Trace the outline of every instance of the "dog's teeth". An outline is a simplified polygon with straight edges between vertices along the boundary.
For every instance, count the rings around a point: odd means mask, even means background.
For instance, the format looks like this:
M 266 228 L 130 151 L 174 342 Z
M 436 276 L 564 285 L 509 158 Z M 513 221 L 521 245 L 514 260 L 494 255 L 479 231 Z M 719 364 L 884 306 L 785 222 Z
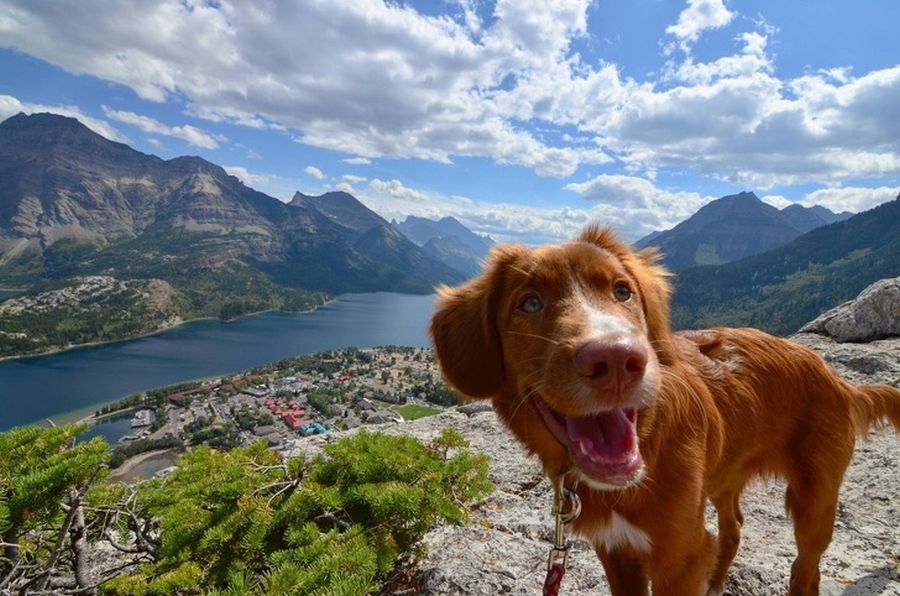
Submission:
M 578 448 L 581 449 L 581 455 L 587 455 L 589 458 L 588 452 L 588 448 L 593 449 L 594 445 L 592 444 L 590 439 L 580 439 L 578 442 Z

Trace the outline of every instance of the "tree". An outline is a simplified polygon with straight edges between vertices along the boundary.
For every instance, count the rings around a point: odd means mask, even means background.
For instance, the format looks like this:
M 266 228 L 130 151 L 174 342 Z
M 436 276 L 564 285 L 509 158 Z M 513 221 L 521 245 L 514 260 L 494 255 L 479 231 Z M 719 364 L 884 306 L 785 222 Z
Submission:
M 451 458 L 408 437 L 393 437 L 364 432 L 326 447 L 323 456 L 283 460 L 259 444 L 225 453 L 199 446 L 183 456 L 171 476 L 143 483 L 135 495 L 105 486 L 91 493 L 97 511 L 120 511 L 122 501 L 140 506 L 132 514 L 156 524 L 159 548 L 149 562 L 103 585 L 110 594 L 168 594 L 197 591 L 236 594 L 274 593 L 285 594 L 337 593 L 362 594 L 378 589 L 380 578 L 392 570 L 398 556 L 409 552 L 436 520 L 458 522 L 465 518 L 464 504 L 489 492 L 486 457 L 462 452 Z M 134 533 L 128 516 L 117 516 L 115 530 L 122 539 Z
M 90 572 L 87 568 L 85 558 L 86 539 L 83 506 L 85 494 L 105 471 L 109 456 L 108 445 L 100 438 L 74 445 L 74 439 L 88 429 L 86 424 L 58 428 L 22 427 L 0 434 L 0 538 L 3 544 L 3 554 L 0 558 L 0 590 L 40 591 L 62 587 L 76 587 L 92 592 Z M 75 585 L 58 584 L 61 575 L 74 578 Z M 66 572 L 62 568 L 64 563 L 70 567 Z M 72 556 L 63 558 L 64 550 Z

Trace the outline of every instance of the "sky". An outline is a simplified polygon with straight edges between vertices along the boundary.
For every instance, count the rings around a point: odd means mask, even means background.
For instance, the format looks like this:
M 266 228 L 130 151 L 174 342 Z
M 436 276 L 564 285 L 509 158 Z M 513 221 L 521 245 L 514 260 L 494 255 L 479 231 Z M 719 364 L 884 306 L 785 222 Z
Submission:
M 343 189 L 386 218 L 454 216 L 472 229 L 498 240 L 532 244 L 565 240 L 591 221 L 613 226 L 630 241 L 673 226 L 715 198 L 749 189 L 779 209 L 795 202 L 857 212 L 894 198 L 900 189 L 900 53 L 896 45 L 900 2 L 825 0 L 422 0 L 386 3 L 380 0 L 160 0 L 0 0 L 0 120 L 21 112 L 52 112 L 73 116 L 106 137 L 164 158 L 195 154 L 220 165 L 244 183 L 287 202 L 297 190 L 309 195 Z

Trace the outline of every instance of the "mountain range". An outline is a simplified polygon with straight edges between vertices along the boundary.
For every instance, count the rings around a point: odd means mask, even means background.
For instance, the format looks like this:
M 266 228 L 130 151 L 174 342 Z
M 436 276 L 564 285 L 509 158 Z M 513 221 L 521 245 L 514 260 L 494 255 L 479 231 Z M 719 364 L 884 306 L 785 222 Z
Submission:
M 315 197 L 297 192 L 288 204 L 244 185 L 219 166 L 194 156 L 164 160 L 98 136 L 74 119 L 49 114 L 19 115 L 0 123 L 0 286 L 56 290 L 72 285 L 63 295 L 82 296 L 88 276 L 104 276 L 117 280 L 160 280 L 172 287 L 172 297 L 156 319 L 167 322 L 209 315 L 226 319 L 265 309 L 302 310 L 320 304 L 328 294 L 355 291 L 431 292 L 437 283 L 457 283 L 477 272 L 494 241 L 472 232 L 452 216 L 436 221 L 414 216 L 389 223 L 346 192 L 330 192 Z M 673 308 L 676 326 L 750 325 L 785 334 L 880 278 L 900 275 L 900 198 L 857 216 L 795 205 L 779 211 L 747 192 L 715 200 L 669 231 L 652 233 L 637 244 L 659 246 L 666 264 L 678 273 Z M 129 310 L 128 296 L 145 301 L 141 284 L 130 284 L 134 291 L 116 293 L 102 317 L 89 305 L 54 314 L 64 332 L 30 346 L 30 352 L 117 335 L 117 329 L 148 329 L 142 322 L 123 318 L 118 327 L 101 323 Z M 33 324 L 8 312 L 0 322 L 0 331 L 25 337 Z
M 697 266 L 722 264 L 775 249 L 816 228 L 844 220 L 853 215 L 849 212 L 835 213 L 822 206 L 807 207 L 795 204 L 780 210 L 762 201 L 753 192 L 744 192 L 715 200 L 705 205 L 689 218 L 667 231 L 654 232 L 635 243 L 636 247 L 656 246 L 662 250 L 664 265 L 676 272 Z
M 785 334 L 793 332 L 820 313 L 849 299 L 878 279 L 900 276 L 900 194 L 896 199 L 833 224 L 816 228 L 773 250 L 722 265 L 690 268 L 679 272 L 676 277 L 676 291 L 673 298 L 673 318 L 676 326 L 682 328 L 722 325 L 758 327 L 776 333 Z
M 312 294 L 383 290 L 428 293 L 439 282 L 456 283 L 466 275 L 434 258 L 347 193 L 328 193 L 316 198 L 299 194 L 288 204 L 250 188 L 218 166 L 195 156 L 163 160 L 101 137 L 74 119 L 50 114 L 18 115 L 0 123 L 0 282 L 0 286 L 30 285 L 77 275 L 102 274 L 122 278 L 161 278 L 179 290 L 190 314 L 219 315 L 222 308 L 231 314 L 274 307 L 309 306 Z
M 425 253 L 471 276 L 481 271 L 483 261 L 494 244 L 491 238 L 474 233 L 452 216 L 448 216 L 438 220 L 434 220 L 410 215 L 401 223 L 392 220 L 392 224 L 408 238 L 424 249 Z

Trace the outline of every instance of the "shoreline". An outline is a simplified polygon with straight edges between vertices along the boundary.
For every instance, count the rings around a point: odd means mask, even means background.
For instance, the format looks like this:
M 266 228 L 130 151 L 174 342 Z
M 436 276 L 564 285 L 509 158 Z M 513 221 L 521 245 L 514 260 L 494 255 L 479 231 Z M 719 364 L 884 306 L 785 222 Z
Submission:
M 30 359 L 53 355 L 84 348 L 95 347 L 149 337 L 153 336 L 189 323 L 208 320 L 217 321 L 221 323 L 229 323 L 238 321 L 244 318 L 272 312 L 281 312 L 287 314 L 304 314 L 311 313 L 337 299 L 337 295 L 310 309 L 299 311 L 286 311 L 274 308 L 243 314 L 237 317 L 225 320 L 210 316 L 179 320 L 179 322 L 163 326 L 155 330 L 140 334 L 116 339 L 98 341 L 53 348 L 45 351 L 15 356 L 6 356 L 0 357 L 0 364 L 10 361 Z
M 111 471 L 106 481 L 120 481 L 132 471 L 137 466 L 145 461 L 154 457 L 171 454 L 177 455 L 178 451 L 174 448 L 168 448 L 164 449 L 159 449 L 140 453 L 126 460 L 123 464 Z
M 88 423 L 92 425 L 96 423 L 107 419 L 116 417 L 136 410 L 140 408 L 148 408 L 148 406 L 143 406 L 138 405 L 134 406 L 130 406 L 98 415 L 92 414 L 79 419 L 76 423 Z

